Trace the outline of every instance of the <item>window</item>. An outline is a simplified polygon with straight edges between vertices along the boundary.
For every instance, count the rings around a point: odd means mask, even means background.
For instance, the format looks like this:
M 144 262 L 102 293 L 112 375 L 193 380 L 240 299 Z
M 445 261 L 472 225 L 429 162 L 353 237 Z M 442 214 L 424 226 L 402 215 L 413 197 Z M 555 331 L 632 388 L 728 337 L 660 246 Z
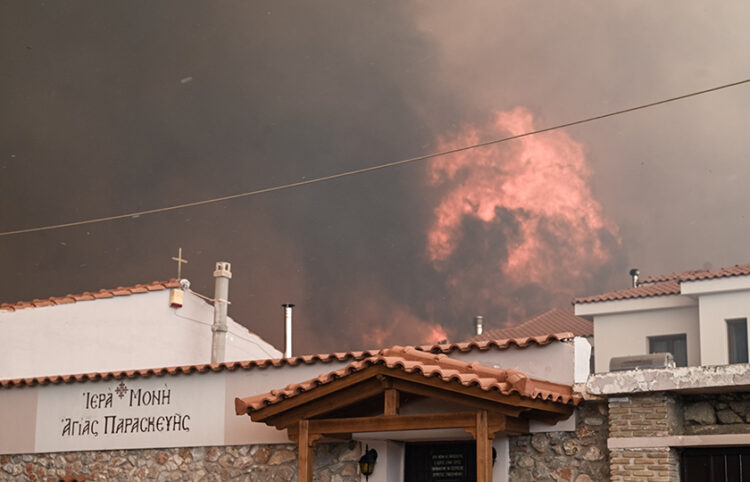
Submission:
M 687 366 L 687 351 L 686 334 L 675 334 L 677 335 L 672 335 L 649 337 L 649 353 L 671 353 L 675 362 L 676 366 Z
M 729 363 L 748 363 L 748 348 L 747 325 L 747 321 L 746 317 L 741 319 L 734 319 L 726 320 L 727 328 L 729 350 Z

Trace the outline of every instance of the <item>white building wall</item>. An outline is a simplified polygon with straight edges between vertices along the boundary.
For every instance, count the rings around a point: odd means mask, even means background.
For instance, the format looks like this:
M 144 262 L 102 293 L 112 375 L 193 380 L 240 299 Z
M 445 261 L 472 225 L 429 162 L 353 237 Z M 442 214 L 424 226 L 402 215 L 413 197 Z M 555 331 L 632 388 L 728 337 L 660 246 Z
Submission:
M 648 354 L 648 337 L 677 334 L 686 334 L 688 363 L 689 367 L 701 365 L 701 347 L 699 319 L 699 311 L 697 306 L 689 306 L 649 310 L 624 312 L 598 315 L 594 315 L 595 361 L 595 371 L 599 373 L 609 371 L 609 364 L 612 357 Z
M 473 351 L 462 353 L 457 351 L 450 354 L 451 358 L 467 361 L 477 361 L 485 365 L 503 369 L 513 369 L 522 372 L 531 378 L 569 385 L 575 384 L 575 363 L 577 344 L 572 341 L 567 342 L 553 342 L 548 345 L 533 345 L 523 348 L 512 346 L 503 350 L 492 349 L 482 352 Z M 579 344 L 579 350 L 589 350 L 585 353 L 590 353 L 590 348 Z
M 728 333 L 726 320 L 741 318 L 750 319 L 750 291 L 736 291 L 732 292 L 702 294 L 699 298 L 701 345 L 701 364 L 705 366 L 725 364 L 729 363 L 728 344 Z
M 30 308 L 13 312 L 0 312 L 0 379 L 7 379 L 94 372 L 99 372 L 209 363 L 211 350 L 213 307 L 190 292 L 185 293 L 183 308 L 170 308 L 169 303 L 169 290 L 160 291 L 46 307 Z M 281 357 L 281 353 L 242 326 L 230 320 L 227 341 L 227 361 L 274 358 Z

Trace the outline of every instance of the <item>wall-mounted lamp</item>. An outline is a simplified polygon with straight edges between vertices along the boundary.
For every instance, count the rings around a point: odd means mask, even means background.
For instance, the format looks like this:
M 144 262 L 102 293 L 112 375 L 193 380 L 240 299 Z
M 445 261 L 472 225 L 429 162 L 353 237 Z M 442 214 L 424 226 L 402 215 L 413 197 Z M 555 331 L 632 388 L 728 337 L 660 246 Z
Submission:
M 368 444 L 364 453 L 359 460 L 359 464 L 360 470 L 362 475 L 365 475 L 367 481 L 369 480 L 369 476 L 373 473 L 378 454 L 375 449 L 369 449 Z

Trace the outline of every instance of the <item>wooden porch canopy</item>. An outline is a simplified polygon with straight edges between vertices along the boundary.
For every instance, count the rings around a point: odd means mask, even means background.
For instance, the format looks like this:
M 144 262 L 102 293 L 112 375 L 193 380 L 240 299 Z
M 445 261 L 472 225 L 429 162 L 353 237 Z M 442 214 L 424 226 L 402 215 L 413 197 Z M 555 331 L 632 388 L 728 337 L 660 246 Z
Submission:
M 528 433 L 530 419 L 552 424 L 570 416 L 580 399 L 572 396 L 572 387 L 529 378 L 521 372 L 488 367 L 476 362 L 471 363 L 451 358 L 447 355 L 428 353 L 409 347 L 392 347 L 360 361 L 355 361 L 343 368 L 308 381 L 260 395 L 235 400 L 236 414 L 249 414 L 251 419 L 287 431 L 290 439 L 298 444 L 299 482 L 312 482 L 312 445 L 323 437 L 348 439 L 354 433 L 455 428 L 464 429 L 476 439 L 477 467 L 477 481 L 492 481 L 492 440 L 497 433 Z M 463 410 L 434 413 L 400 414 L 400 408 L 425 398 L 443 400 L 451 407 L 462 406 Z

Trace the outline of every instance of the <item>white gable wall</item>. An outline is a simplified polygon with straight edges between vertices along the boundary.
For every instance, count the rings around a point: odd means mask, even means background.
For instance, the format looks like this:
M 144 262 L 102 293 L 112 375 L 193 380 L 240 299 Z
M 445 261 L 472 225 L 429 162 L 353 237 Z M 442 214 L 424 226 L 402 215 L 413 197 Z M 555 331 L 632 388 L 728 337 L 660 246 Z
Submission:
M 213 313 L 212 306 L 189 292 L 185 293 L 183 308 L 170 308 L 169 303 L 169 290 L 45 307 L 30 308 L 13 312 L 0 312 L 0 379 L 8 379 L 67 374 L 109 371 L 210 363 Z M 227 340 L 227 361 L 238 360 L 276 358 L 281 356 L 280 352 L 230 319 Z
M 596 344 L 595 353 L 595 369 L 597 373 L 609 371 L 609 365 L 611 358 L 621 356 L 643 355 L 649 352 L 648 337 L 678 334 L 686 334 L 688 366 L 697 366 L 701 364 L 700 332 L 697 306 L 688 306 L 640 311 L 605 314 L 594 316 L 594 336 Z
M 702 294 L 699 299 L 701 342 L 701 355 L 702 365 L 719 365 L 729 363 L 727 320 L 741 318 L 750 319 L 750 291 L 737 291 L 733 292 Z

